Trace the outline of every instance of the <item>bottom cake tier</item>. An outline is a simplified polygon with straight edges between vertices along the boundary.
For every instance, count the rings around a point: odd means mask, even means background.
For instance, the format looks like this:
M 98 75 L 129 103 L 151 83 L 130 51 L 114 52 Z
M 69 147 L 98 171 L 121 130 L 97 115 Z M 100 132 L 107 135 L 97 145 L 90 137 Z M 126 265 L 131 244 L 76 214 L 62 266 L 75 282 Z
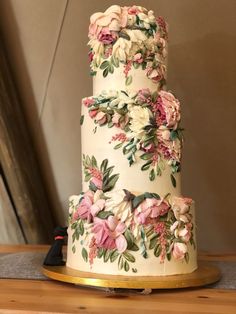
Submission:
M 81 271 L 114 275 L 137 276 L 165 276 L 169 275 L 191 273 L 197 268 L 197 256 L 195 230 L 195 219 L 194 202 L 188 198 L 167 195 L 162 199 L 158 194 L 145 192 L 139 195 L 135 195 L 124 189 L 105 193 L 99 189 L 95 191 L 89 191 L 70 197 L 67 260 L 67 266 Z

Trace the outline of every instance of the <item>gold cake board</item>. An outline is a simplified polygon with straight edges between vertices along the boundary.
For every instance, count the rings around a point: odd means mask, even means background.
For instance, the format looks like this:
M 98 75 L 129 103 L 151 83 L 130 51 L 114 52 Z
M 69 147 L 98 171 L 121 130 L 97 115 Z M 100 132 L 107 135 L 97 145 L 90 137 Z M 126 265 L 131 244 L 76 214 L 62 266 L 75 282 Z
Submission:
M 52 279 L 64 282 L 71 283 L 78 285 L 87 286 L 109 288 L 141 289 L 170 289 L 202 286 L 213 283 L 219 280 L 221 276 L 219 269 L 213 265 L 200 263 L 199 267 L 194 272 L 187 274 L 164 276 L 136 276 L 106 275 L 75 270 L 65 266 L 43 266 L 43 274 Z

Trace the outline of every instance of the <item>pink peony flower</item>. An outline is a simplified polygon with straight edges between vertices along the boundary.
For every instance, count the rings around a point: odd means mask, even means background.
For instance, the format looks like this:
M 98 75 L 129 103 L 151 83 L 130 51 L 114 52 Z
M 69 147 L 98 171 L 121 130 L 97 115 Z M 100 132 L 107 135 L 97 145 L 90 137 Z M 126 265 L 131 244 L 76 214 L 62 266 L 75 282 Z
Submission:
M 86 97 L 88 98 L 83 98 L 82 100 L 82 104 L 87 107 L 89 107 L 95 103 L 95 100 L 91 97 Z
M 158 124 L 163 123 L 165 123 L 167 127 L 171 128 L 176 129 L 180 120 L 180 104 L 178 100 L 174 96 L 174 95 L 168 92 L 162 90 L 159 92 L 159 96 L 157 101 L 158 105 L 159 112 L 159 116 L 157 116 L 157 122 Z
M 103 43 L 103 44 L 108 45 L 112 43 L 117 39 L 117 35 L 113 32 L 112 32 L 106 27 L 107 28 L 103 28 L 98 35 L 98 40 Z
M 141 64 L 143 61 L 143 57 L 141 53 L 138 53 L 134 55 L 133 60 L 133 61 L 139 63 L 137 64 Z
M 168 203 L 166 201 L 162 200 L 158 200 L 154 198 L 148 198 L 144 200 L 135 211 L 135 215 L 139 224 L 145 224 L 148 217 L 149 218 L 157 218 L 157 217 L 165 215 L 168 211 L 170 207 Z
M 173 257 L 178 260 L 180 260 L 184 258 L 186 253 L 187 253 L 187 248 L 186 244 L 178 242 L 176 243 L 174 243 L 173 249 L 172 254 L 173 252 Z
M 107 220 L 104 220 L 97 218 L 94 219 L 94 225 L 92 229 L 92 231 L 96 240 L 96 243 L 97 247 L 100 247 L 108 249 L 115 249 L 115 248 L 121 253 L 125 251 L 127 247 L 127 242 L 123 234 L 124 233 L 126 229 L 126 225 L 122 222 L 120 222 L 117 218 L 113 216 L 109 216 Z
M 100 125 L 102 125 L 106 123 L 107 119 L 106 113 L 105 113 L 101 111 L 96 114 L 96 118 L 95 121 Z
M 103 28 L 107 28 L 111 31 L 116 31 L 116 32 L 120 31 L 120 29 L 125 27 L 127 25 L 128 13 L 127 8 L 122 8 L 118 5 L 114 5 L 110 7 L 103 13 L 101 12 L 94 13 L 91 17 L 90 19 L 89 34 L 89 38 L 97 38 L 99 34 Z

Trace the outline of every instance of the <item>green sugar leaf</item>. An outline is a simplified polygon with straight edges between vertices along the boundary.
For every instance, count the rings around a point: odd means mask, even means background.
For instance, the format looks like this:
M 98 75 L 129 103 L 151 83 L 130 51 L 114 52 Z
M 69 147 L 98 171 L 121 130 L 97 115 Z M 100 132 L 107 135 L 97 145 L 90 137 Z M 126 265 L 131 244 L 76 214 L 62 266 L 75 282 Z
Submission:
M 86 249 L 84 247 L 82 250 L 82 256 L 85 262 L 89 261 L 88 260 L 88 254 Z
M 80 125 L 83 125 L 84 120 L 84 116 L 83 114 L 80 118 Z
M 132 82 L 132 76 L 131 75 L 127 77 L 125 83 L 126 86 L 130 85 Z

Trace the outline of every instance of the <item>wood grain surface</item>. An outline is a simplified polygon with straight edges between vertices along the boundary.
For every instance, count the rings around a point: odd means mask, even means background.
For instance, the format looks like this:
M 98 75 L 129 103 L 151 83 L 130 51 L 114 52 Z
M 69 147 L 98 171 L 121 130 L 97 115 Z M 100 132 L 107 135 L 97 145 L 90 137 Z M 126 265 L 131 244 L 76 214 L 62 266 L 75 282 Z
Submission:
M 11 73 L 10 68 L 4 48 L 1 42 L 0 47 L 0 164 L 3 170 L 17 213 L 24 238 L 26 243 L 50 243 L 54 224 L 53 219 L 39 166 L 38 159 L 34 147 L 33 142 L 28 130 L 27 123 L 19 97 Z M 10 228 L 13 226 L 9 225 L 6 227 Z
M 27 280 L 14 280 L 0 279 L 0 313 L 87 313 L 95 313 L 111 314 L 126 313 L 130 314 L 153 313 L 176 313 L 180 314 L 184 313 L 193 314 L 201 313 L 210 314 L 236 314 L 236 290 L 229 290 L 203 288 L 191 289 L 169 290 L 155 290 L 149 295 L 138 295 L 136 291 L 109 293 L 102 289 L 86 288 L 69 284 L 53 281 Z M 29 251 L 34 252 L 46 252 L 49 246 L 27 246 L 21 245 L 19 246 L 0 246 L 0 253 Z M 202 260 L 218 260 L 231 261 L 236 260 L 236 254 L 231 253 L 226 255 L 201 253 Z

